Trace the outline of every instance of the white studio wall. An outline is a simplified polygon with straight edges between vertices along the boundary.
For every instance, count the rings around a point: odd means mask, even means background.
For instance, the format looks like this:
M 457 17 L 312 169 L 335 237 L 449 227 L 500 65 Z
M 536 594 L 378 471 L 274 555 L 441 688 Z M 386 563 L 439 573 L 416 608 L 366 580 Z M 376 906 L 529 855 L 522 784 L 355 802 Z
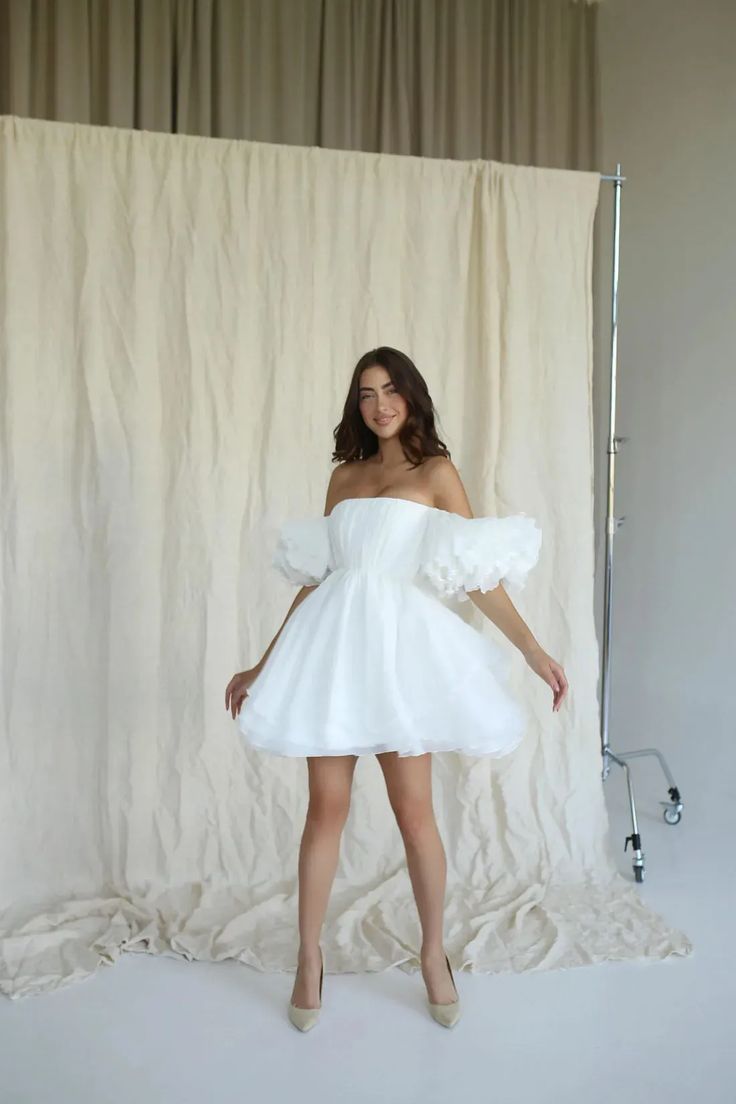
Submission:
M 2 833 L 0 847 L 0 990 L 13 998 L 66 985 L 129 951 L 242 961 L 264 970 L 291 970 L 297 961 L 296 857 L 307 800 L 306 763 L 246 749 L 223 702 L 229 676 L 259 659 L 294 595 L 270 567 L 271 539 L 282 517 L 322 512 L 333 441 L 352 367 L 363 351 L 387 343 L 408 352 L 428 381 L 446 440 L 478 514 L 526 512 L 538 520 L 543 533 L 541 559 L 516 604 L 540 641 L 564 665 L 572 689 L 559 715 L 551 712 L 551 697 L 492 624 L 481 625 L 509 650 L 514 691 L 529 705 L 530 727 L 524 744 L 507 759 L 491 762 L 448 752 L 434 759 L 435 805 L 448 859 L 447 944 L 454 957 L 475 972 L 524 971 L 690 953 L 691 942 L 644 904 L 637 889 L 615 869 L 602 788 L 596 694 L 599 661 L 593 611 L 592 248 L 600 178 L 592 173 L 213 139 L 6 117 L 0 118 L 3 399 Z M 375 759 L 360 760 L 323 942 L 333 970 L 418 969 L 421 936 L 400 838 Z

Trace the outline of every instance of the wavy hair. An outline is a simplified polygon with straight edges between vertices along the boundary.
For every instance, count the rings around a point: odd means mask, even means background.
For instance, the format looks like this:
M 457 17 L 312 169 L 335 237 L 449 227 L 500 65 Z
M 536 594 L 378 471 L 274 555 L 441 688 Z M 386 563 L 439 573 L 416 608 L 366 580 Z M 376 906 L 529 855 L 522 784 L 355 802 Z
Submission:
M 354 368 L 343 410 L 342 419 L 333 431 L 335 447 L 332 457 L 333 462 L 364 460 L 378 453 L 378 437 L 366 424 L 360 412 L 359 403 L 360 376 L 364 369 L 377 365 L 386 369 L 394 386 L 407 403 L 407 417 L 399 432 L 399 438 L 405 455 L 414 468 L 429 456 L 441 455 L 451 458 L 448 448 L 438 436 L 435 426 L 435 409 L 425 381 L 413 362 L 407 355 L 392 347 L 382 346 L 367 352 L 361 356 Z

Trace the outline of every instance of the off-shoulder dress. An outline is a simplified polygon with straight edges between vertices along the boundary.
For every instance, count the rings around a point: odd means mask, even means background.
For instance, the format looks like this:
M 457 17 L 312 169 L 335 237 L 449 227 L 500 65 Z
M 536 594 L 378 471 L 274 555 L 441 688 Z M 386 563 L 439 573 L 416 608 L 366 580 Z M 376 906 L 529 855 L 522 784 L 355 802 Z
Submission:
M 466 518 L 413 500 L 394 497 L 344 498 L 328 515 L 289 519 L 281 526 L 272 560 L 273 567 L 293 585 L 318 585 L 291 614 L 235 718 L 240 734 L 251 747 L 283 756 L 361 755 L 395 750 L 401 757 L 443 751 L 498 758 L 514 751 L 522 741 L 529 719 L 524 706 L 508 689 L 509 661 L 505 650 L 466 622 L 448 599 L 467 601 L 470 589 L 488 590 L 502 582 L 512 596 L 520 591 L 539 556 L 542 530 L 527 514 Z

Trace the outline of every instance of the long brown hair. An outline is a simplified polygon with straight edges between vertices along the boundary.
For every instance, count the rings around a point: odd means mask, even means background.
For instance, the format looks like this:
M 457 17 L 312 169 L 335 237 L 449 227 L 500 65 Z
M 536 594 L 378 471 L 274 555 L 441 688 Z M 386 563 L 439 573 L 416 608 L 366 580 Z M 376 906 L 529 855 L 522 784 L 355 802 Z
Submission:
M 391 347 L 383 346 L 367 352 L 360 357 L 354 369 L 344 406 L 342 419 L 334 430 L 335 446 L 332 462 L 364 460 L 378 452 L 378 437 L 365 423 L 359 409 L 360 376 L 364 369 L 377 365 L 385 368 L 398 392 L 406 400 L 408 408 L 407 418 L 398 435 L 404 452 L 414 468 L 429 456 L 441 455 L 451 459 L 448 447 L 439 439 L 435 426 L 435 409 L 425 381 L 413 362 L 407 355 Z

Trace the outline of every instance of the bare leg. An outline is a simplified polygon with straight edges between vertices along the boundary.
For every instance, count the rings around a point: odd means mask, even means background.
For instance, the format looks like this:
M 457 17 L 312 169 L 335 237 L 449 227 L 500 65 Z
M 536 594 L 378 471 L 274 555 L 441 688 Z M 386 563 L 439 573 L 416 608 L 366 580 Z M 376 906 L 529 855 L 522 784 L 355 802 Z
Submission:
M 394 751 L 376 755 L 385 777 L 389 800 L 404 842 L 408 871 L 417 905 L 423 936 L 421 952 L 422 973 L 431 1003 L 451 1003 L 457 996 L 446 964 L 443 937 L 444 902 L 446 886 L 446 856 L 436 822 L 432 803 L 431 754 L 401 757 Z
M 319 983 L 322 962 L 319 946 L 320 935 L 338 862 L 341 836 L 349 812 L 352 783 L 357 755 L 308 757 L 309 785 L 309 803 L 300 846 L 298 870 L 299 884 L 299 931 L 300 941 L 297 969 L 291 1000 L 298 1008 L 316 1008 L 320 1006 Z

